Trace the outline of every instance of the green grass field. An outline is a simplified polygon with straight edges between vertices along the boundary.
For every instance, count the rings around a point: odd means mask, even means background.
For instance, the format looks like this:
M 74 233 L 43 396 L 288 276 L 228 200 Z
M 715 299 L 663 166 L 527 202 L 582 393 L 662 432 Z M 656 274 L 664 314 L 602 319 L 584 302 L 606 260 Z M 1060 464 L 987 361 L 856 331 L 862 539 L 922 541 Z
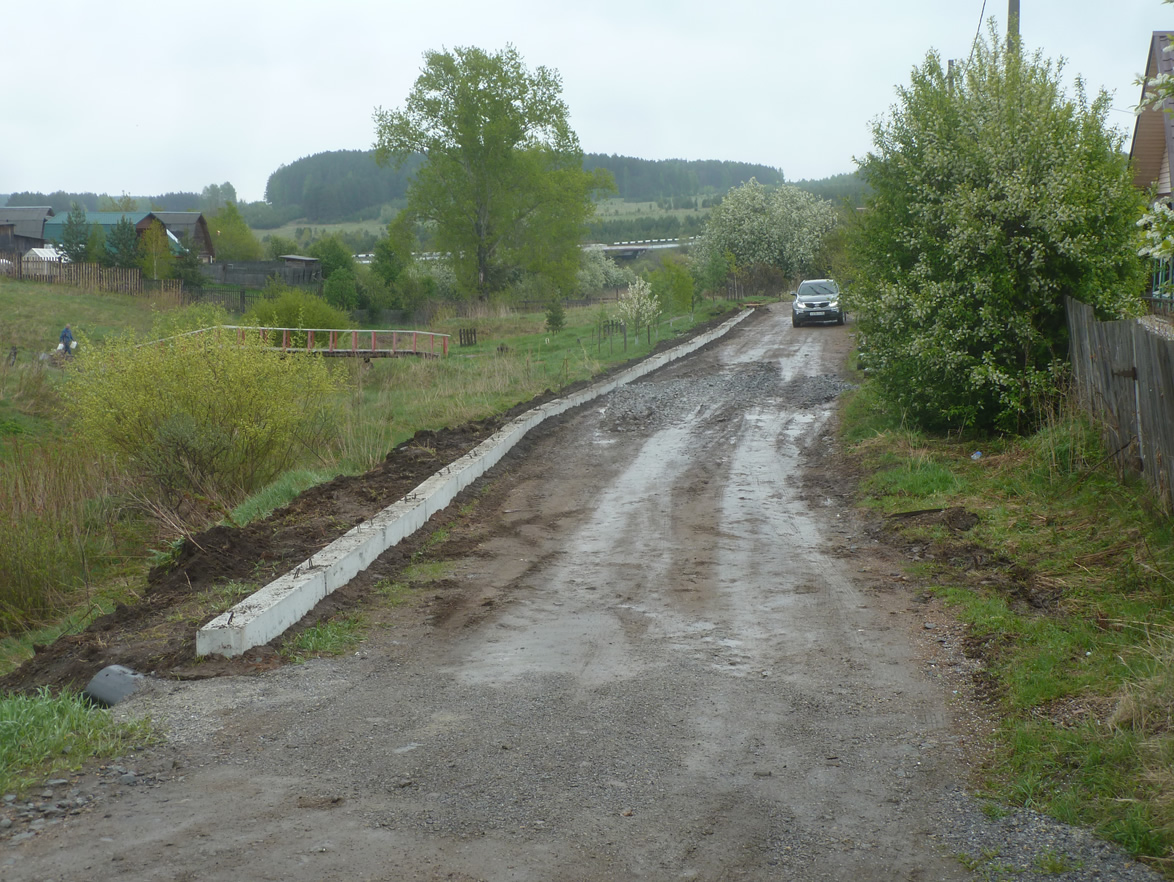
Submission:
M 37 354 L 54 350 L 64 324 L 70 324 L 76 337 L 80 333 L 96 342 L 126 329 L 140 331 L 150 327 L 154 310 L 160 308 L 152 298 L 81 291 L 80 289 L 37 282 L 16 281 L 0 275 L 0 346 L 5 354 L 16 345 L 21 361 L 33 358 Z

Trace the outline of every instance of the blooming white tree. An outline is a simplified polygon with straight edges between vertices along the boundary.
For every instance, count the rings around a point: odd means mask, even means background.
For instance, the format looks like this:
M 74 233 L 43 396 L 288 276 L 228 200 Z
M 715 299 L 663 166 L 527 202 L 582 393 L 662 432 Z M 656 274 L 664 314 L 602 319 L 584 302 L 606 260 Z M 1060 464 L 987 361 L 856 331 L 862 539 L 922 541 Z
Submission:
M 703 233 L 692 246 L 691 256 L 696 266 L 706 267 L 731 254 L 739 265 L 748 269 L 757 265 L 773 267 L 789 278 L 795 278 L 808 271 L 816 256 L 824 235 L 836 226 L 837 218 L 832 204 L 796 187 L 767 188 L 753 179 L 731 190 L 711 214 Z
M 930 428 L 1017 431 L 1030 428 L 1057 392 L 1067 353 L 1064 296 L 1092 304 L 1102 316 L 1119 317 L 1137 308 L 1144 265 L 1136 258 L 1137 222 L 1145 200 L 1133 186 L 1120 134 L 1106 124 L 1110 103 L 1105 92 L 1089 103 L 1079 83 L 1075 100 L 1062 93 L 1057 66 L 1017 51 L 1006 51 L 993 31 L 959 73 L 949 74 L 934 53 L 903 88 L 890 118 L 874 124 L 874 150 L 861 162 L 861 173 L 873 189 L 853 248 L 860 273 L 847 298 L 882 392 L 912 420 Z
M 650 283 L 638 277 L 628 285 L 627 291 L 620 296 L 615 309 L 614 318 L 622 322 L 638 336 L 642 329 L 647 330 L 650 338 L 652 326 L 660 314 L 661 306 L 652 291 Z

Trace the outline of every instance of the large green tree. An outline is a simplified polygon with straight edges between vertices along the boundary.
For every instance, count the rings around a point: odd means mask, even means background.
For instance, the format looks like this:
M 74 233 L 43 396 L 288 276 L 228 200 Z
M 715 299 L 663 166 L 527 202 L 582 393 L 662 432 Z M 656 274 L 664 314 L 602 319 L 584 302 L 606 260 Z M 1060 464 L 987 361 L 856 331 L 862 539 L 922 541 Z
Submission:
M 1136 222 L 1145 199 L 1132 185 L 1121 136 L 1106 124 L 1110 98 L 1103 93 L 1089 103 L 1078 83 L 1075 99 L 1066 96 L 1059 82 L 1059 69 L 1039 56 L 1005 50 L 993 30 L 960 72 L 951 76 L 935 52 L 915 72 L 889 117 L 873 124 L 874 149 L 861 163 L 862 174 L 872 188 L 854 243 L 859 276 L 847 295 L 882 391 L 908 416 L 926 427 L 1014 431 L 1029 429 L 1055 395 L 1067 355 L 1064 297 L 1068 295 L 1095 306 L 1102 316 L 1120 317 L 1136 307 L 1144 268 L 1136 255 Z
M 377 162 L 401 164 L 417 153 L 426 158 L 409 187 L 409 212 L 435 225 L 437 248 L 450 254 L 462 289 L 483 296 L 506 287 L 522 271 L 546 276 L 554 287 L 570 292 L 579 263 L 577 251 L 581 231 L 592 210 L 592 192 L 610 181 L 608 174 L 584 172 L 580 144 L 569 123 L 558 73 L 542 66 L 528 71 L 514 46 L 493 54 L 472 46 L 425 54 L 425 64 L 401 110 L 375 110 Z
M 244 261 L 258 261 L 263 259 L 263 250 L 260 243 L 252 232 L 236 207 L 232 202 L 227 202 L 214 214 L 207 216 L 207 222 L 213 241 L 217 259 L 223 262 Z

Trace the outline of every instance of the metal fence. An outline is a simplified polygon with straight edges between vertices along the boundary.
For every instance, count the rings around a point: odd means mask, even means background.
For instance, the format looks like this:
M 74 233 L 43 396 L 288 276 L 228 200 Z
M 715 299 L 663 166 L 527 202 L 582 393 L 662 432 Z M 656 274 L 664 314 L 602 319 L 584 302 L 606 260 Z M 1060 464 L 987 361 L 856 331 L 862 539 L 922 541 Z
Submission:
M 1098 321 L 1090 306 L 1068 299 L 1067 312 L 1071 341 L 1071 360 L 1081 405 L 1101 425 L 1110 451 L 1122 470 L 1142 471 L 1168 513 L 1174 509 L 1174 336 L 1166 336 L 1138 320 Z

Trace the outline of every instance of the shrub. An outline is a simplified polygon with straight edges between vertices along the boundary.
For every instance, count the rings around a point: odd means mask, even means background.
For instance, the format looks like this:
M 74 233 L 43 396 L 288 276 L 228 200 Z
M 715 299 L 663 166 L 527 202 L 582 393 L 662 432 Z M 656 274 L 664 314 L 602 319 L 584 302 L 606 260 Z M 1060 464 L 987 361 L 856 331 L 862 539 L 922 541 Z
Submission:
M 301 289 L 272 284 L 266 291 L 266 299 L 254 305 L 241 319 L 241 324 L 265 327 L 300 328 L 325 328 L 334 329 L 349 328 L 354 326 L 347 314 L 326 302 L 323 298 Z
M 636 279 L 628 287 L 627 292 L 619 297 L 614 316 L 632 330 L 634 336 L 638 337 L 641 330 L 646 328 L 650 329 L 660 313 L 660 306 L 648 282 L 642 279 Z
M 85 369 L 67 374 L 68 403 L 77 429 L 96 449 L 113 452 L 127 469 L 148 481 L 158 495 L 154 501 L 176 513 L 192 502 L 223 507 L 262 487 L 310 451 L 329 441 L 335 429 L 333 393 L 341 383 L 322 360 L 303 356 L 278 356 L 257 339 L 238 340 L 234 333 L 207 332 L 142 343 L 130 336 L 88 352 Z

